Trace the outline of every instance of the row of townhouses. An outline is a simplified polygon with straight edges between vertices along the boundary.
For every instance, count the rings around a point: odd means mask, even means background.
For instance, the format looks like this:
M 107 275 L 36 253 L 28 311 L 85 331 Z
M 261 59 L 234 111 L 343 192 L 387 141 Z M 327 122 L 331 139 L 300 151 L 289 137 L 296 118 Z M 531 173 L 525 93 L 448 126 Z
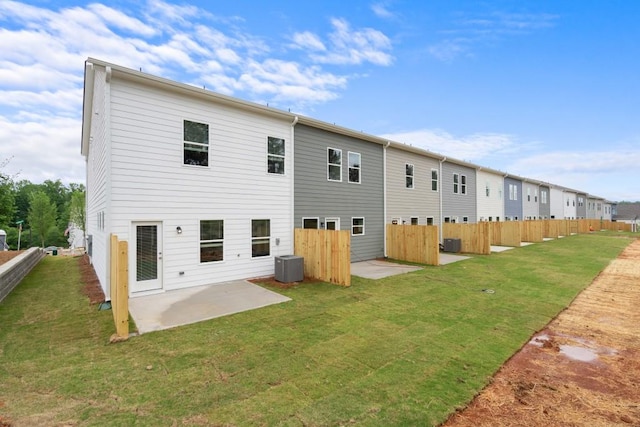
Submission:
M 131 296 L 273 274 L 275 256 L 293 254 L 293 232 L 295 228 L 351 230 L 352 262 L 385 257 L 385 224 L 439 225 L 448 222 L 464 222 L 588 218 L 611 219 L 612 203 L 588 193 L 487 168 L 397 142 L 227 96 L 90 58 L 85 63 L 83 121 L 81 151 L 86 160 L 87 214 L 90 258 L 103 288 L 109 298 L 109 234 L 129 242 L 129 289 Z

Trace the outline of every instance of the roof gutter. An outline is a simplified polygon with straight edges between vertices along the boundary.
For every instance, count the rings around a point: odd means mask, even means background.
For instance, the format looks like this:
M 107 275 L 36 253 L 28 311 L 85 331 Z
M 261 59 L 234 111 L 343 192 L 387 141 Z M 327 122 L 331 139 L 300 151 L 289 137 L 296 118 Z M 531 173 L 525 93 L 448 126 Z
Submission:
M 93 105 L 94 91 L 95 71 L 92 63 L 85 61 L 84 81 L 83 104 L 81 146 L 81 154 L 87 158 L 89 153 L 89 146 L 91 134 L 92 117 Z
M 291 175 L 290 184 L 290 229 L 293 234 L 295 227 L 295 181 L 294 177 L 295 171 L 295 135 L 294 128 L 298 122 L 299 119 L 297 114 L 290 125 L 290 147 L 291 155 L 290 153 L 291 164 L 290 177 Z M 295 245 L 293 241 L 290 244 L 290 249 L 289 253 L 294 253 L 295 249 Z

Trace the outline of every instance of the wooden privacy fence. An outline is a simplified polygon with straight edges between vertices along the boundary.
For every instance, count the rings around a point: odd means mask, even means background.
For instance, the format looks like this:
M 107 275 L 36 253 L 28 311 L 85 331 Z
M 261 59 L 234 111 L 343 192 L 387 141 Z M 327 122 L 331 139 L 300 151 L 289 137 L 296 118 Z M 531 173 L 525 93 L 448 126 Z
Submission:
M 452 239 L 461 239 L 461 252 L 466 253 L 489 255 L 491 252 L 491 227 L 489 222 L 480 222 L 475 224 L 455 223 L 447 223 L 443 224 L 443 239 L 453 238 Z
M 522 241 L 527 242 L 534 242 L 538 243 L 544 241 L 544 224 L 542 220 L 528 220 L 520 222 L 521 226 L 521 237 Z
M 387 256 L 392 259 L 419 263 L 429 265 L 439 265 L 439 235 L 437 226 L 417 225 L 408 225 L 386 224 L 386 236 Z
M 116 329 L 115 339 L 128 339 L 129 333 L 128 286 L 128 246 L 127 241 L 119 241 L 116 235 L 111 234 L 110 239 L 110 291 L 112 312 Z
M 579 233 L 588 233 L 593 230 L 594 231 L 606 230 L 615 231 L 631 231 L 631 224 L 628 224 L 620 222 L 614 222 L 609 220 L 589 219 L 578 220 L 578 227 Z
M 350 264 L 351 260 L 350 251 L 351 246 L 349 230 L 294 229 L 294 254 L 304 258 L 304 272 L 305 276 L 343 286 L 350 286 L 351 280 Z
M 491 245 L 508 246 L 519 247 L 522 241 L 520 224 L 516 221 L 507 221 L 503 222 L 490 222 L 491 226 Z

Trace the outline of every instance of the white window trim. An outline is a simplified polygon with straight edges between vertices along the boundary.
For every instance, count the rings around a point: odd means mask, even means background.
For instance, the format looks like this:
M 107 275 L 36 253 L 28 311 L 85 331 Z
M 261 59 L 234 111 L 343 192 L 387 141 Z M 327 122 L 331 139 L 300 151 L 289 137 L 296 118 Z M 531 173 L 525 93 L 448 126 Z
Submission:
M 331 147 L 327 147 L 327 155 L 326 159 L 327 165 L 327 180 L 333 182 L 342 182 L 342 164 L 343 162 L 342 149 L 339 149 Z M 332 150 L 340 152 L 340 159 L 341 163 L 339 165 L 337 164 L 329 163 L 329 150 Z M 329 172 L 330 166 L 339 166 L 340 170 L 340 178 L 339 180 L 333 179 L 330 178 L 330 174 Z
M 254 237 L 251 235 L 251 259 L 262 259 L 267 258 L 272 256 L 271 243 L 271 218 L 251 218 L 251 222 L 255 220 L 269 221 L 269 235 L 267 236 Z M 268 240 L 269 244 L 269 254 L 267 255 L 253 256 L 253 243 L 257 240 Z M 251 225 L 251 233 L 252 235 L 252 223 Z
M 461 174 L 460 177 L 460 185 L 461 194 L 466 195 L 467 195 L 467 184 L 466 175 Z
M 415 165 L 411 163 L 405 163 L 405 188 L 408 189 L 415 189 Z M 411 170 L 412 174 L 410 175 L 407 174 L 407 166 L 411 166 Z M 411 186 L 407 186 L 407 178 L 408 178 L 411 177 Z
M 318 226 L 317 229 L 321 228 L 320 227 L 320 218 L 318 217 L 302 217 L 302 220 L 301 225 L 303 229 L 305 228 L 304 226 L 305 220 L 316 220 Z
M 434 225 L 435 223 L 435 218 L 431 216 L 427 216 L 429 217 L 426 217 L 427 225 Z M 429 224 L 429 220 L 431 220 L 431 224 Z
M 412 226 L 415 219 L 415 225 L 418 225 L 419 223 L 419 217 L 415 216 L 417 217 L 410 217 L 410 223 Z
M 431 168 L 431 184 L 432 182 L 431 190 L 434 192 L 438 192 L 439 190 L 439 173 L 438 169 Z M 433 185 L 434 181 L 436 185 L 436 189 L 434 191 L 433 186 Z M 436 177 L 434 180 L 433 175 L 435 171 Z
M 451 218 L 452 217 L 446 216 L 443 218 L 443 222 L 446 223 L 451 223 Z
M 287 174 L 286 158 L 287 148 L 286 140 L 283 138 L 272 136 L 267 136 L 266 153 L 266 173 L 270 176 L 286 176 Z M 285 151 L 285 155 L 269 154 L 269 140 L 270 138 L 282 140 L 284 145 Z M 282 174 L 269 172 L 269 158 L 270 156 L 284 159 L 283 162 L 284 171 Z
M 464 216 L 462 222 L 465 223 L 469 223 L 469 221 L 468 217 Z
M 459 194 L 460 188 L 460 183 L 459 174 L 457 173 L 453 173 L 453 194 Z
M 221 239 L 202 240 L 198 234 L 198 256 L 200 265 L 206 265 L 217 264 L 225 262 L 226 258 L 225 257 L 225 250 L 224 237 Z M 214 243 L 217 242 L 222 242 L 222 259 L 215 261 L 202 262 L 200 252 L 202 242 L 203 243 Z M 200 233 L 200 227 L 202 221 L 222 221 L 223 227 L 223 236 L 224 234 L 224 229 L 225 219 L 217 219 L 198 219 L 198 233 Z
M 336 225 L 335 230 L 340 230 L 340 218 L 338 217 L 325 217 L 324 225 L 324 229 L 328 230 L 327 224 L 330 222 L 335 222 Z
M 352 217 L 351 220 L 351 236 L 361 236 L 365 235 L 365 217 Z M 354 228 L 359 226 L 354 225 L 354 220 L 356 220 L 357 219 L 362 219 L 362 233 L 358 234 L 355 234 L 354 232 Z
M 204 168 L 211 168 L 211 134 L 210 132 L 211 128 L 211 124 L 207 122 L 204 122 L 189 118 L 184 118 L 183 116 L 182 121 L 181 135 L 182 137 L 182 160 L 181 164 L 183 167 L 203 169 Z M 195 144 L 201 146 L 206 146 L 208 150 L 207 153 L 207 166 L 188 164 L 184 163 L 184 158 L 185 144 Z M 207 144 L 199 143 L 198 142 L 186 141 L 184 138 L 184 133 L 185 121 L 188 121 L 194 123 L 207 125 L 209 137 Z
M 347 164 L 348 162 L 348 172 L 347 176 L 348 180 L 348 183 L 355 184 L 361 184 L 362 182 L 362 154 L 358 152 L 356 152 L 348 151 Z M 355 181 L 351 181 L 350 177 L 350 173 L 349 173 L 351 169 L 350 162 L 349 158 L 351 154 L 356 154 L 358 155 L 360 160 L 359 165 L 357 168 L 353 168 L 353 169 L 357 169 L 359 172 L 358 176 L 359 180 L 357 182 Z

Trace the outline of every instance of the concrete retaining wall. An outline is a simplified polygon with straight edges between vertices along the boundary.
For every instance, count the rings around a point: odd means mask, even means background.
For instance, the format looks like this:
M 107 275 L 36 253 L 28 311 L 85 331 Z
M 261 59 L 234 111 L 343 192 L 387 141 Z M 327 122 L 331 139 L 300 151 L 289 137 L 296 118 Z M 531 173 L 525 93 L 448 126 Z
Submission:
M 22 254 L 14 258 L 2 265 L 0 265 L 0 302 L 13 290 L 32 269 L 46 254 L 42 249 L 34 247 L 29 249 Z

